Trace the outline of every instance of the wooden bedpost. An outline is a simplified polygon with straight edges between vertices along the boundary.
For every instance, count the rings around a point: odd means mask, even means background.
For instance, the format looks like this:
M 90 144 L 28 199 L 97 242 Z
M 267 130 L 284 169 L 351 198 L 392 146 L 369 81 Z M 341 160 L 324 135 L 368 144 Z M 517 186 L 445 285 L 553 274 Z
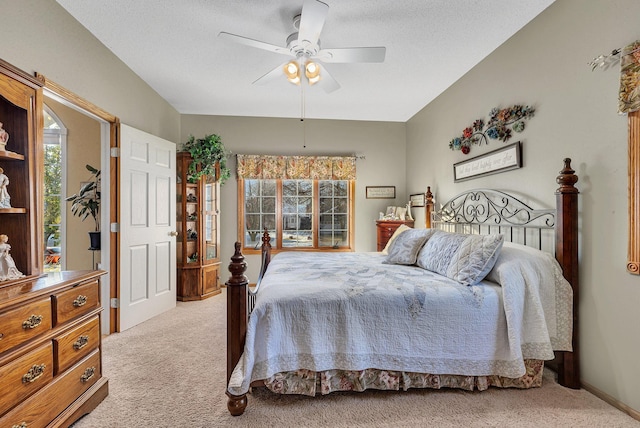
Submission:
M 244 274 L 247 268 L 245 259 L 241 252 L 241 242 L 235 242 L 235 253 L 231 258 L 231 262 L 229 268 L 231 275 L 230 279 L 226 282 L 227 290 L 227 385 L 231 375 L 241 356 L 243 351 L 247 326 L 247 305 L 248 279 Z M 234 416 L 240 416 L 244 411 L 247 404 L 247 399 L 246 394 L 239 396 L 232 395 L 227 391 L 226 393 L 229 398 L 227 405 L 230 413 Z
M 263 275 L 270 262 L 271 256 L 271 251 L 270 236 L 267 228 L 265 226 L 262 238 L 262 244 L 261 249 L 262 255 L 261 276 Z
M 572 159 L 564 158 L 564 166 L 556 180 L 560 186 L 556 191 L 556 207 L 557 211 L 556 226 L 556 258 L 561 266 L 564 276 L 573 288 L 573 333 L 572 338 L 573 352 L 558 352 L 556 358 L 559 383 L 564 386 L 576 389 L 580 389 L 580 376 L 578 338 L 579 281 L 578 262 L 578 196 L 579 192 L 575 185 L 578 179 L 570 164 Z
M 425 194 L 425 228 L 432 228 L 431 222 L 432 218 L 432 214 L 434 210 L 434 202 L 433 195 L 430 189 L 429 185 Z

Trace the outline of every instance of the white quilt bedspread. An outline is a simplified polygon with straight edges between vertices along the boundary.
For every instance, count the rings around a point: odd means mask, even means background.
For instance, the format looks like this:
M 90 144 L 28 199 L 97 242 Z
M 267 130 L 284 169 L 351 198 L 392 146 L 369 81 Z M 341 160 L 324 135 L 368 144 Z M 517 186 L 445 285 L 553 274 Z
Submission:
M 286 252 L 274 257 L 263 280 L 248 326 L 244 352 L 230 379 L 228 389 L 231 394 L 241 395 L 247 392 L 252 381 L 266 378 L 276 373 L 301 369 L 320 371 L 331 369 L 358 370 L 369 368 L 438 374 L 522 376 L 525 372 L 523 358 L 553 359 L 553 350 L 571 350 L 571 310 L 571 288 L 561 275 L 536 272 L 533 268 L 522 268 L 522 274 L 505 270 L 510 278 L 499 278 L 502 286 L 486 280 L 475 286 L 466 286 L 418 267 L 381 264 L 385 256 L 378 253 L 320 253 Z

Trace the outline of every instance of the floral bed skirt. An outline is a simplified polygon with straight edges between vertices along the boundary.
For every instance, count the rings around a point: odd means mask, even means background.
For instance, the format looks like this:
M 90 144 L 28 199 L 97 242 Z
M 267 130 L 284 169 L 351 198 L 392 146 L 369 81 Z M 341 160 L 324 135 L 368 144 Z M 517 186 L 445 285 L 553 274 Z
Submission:
M 407 390 L 411 388 L 454 388 L 472 391 L 476 389 L 481 391 L 487 389 L 491 386 L 503 388 L 517 388 L 524 389 L 541 386 L 544 364 L 543 360 L 530 360 L 525 360 L 526 373 L 518 378 L 509 378 L 495 375 L 485 376 L 439 375 L 420 373 L 369 369 L 358 371 L 332 370 L 320 372 L 305 370 L 278 373 L 265 380 L 265 386 L 273 392 L 283 394 L 295 394 L 313 396 L 317 393 L 326 394 L 336 391 L 363 391 L 367 389 L 390 390 Z

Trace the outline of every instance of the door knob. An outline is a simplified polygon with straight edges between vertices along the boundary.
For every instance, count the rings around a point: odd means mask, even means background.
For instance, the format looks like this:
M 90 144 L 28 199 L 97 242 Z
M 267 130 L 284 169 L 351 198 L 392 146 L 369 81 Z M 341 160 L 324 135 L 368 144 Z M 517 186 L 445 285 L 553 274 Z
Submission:
M 173 236 L 178 236 L 178 232 L 176 231 L 172 231 L 168 233 L 170 234 L 168 235 Z

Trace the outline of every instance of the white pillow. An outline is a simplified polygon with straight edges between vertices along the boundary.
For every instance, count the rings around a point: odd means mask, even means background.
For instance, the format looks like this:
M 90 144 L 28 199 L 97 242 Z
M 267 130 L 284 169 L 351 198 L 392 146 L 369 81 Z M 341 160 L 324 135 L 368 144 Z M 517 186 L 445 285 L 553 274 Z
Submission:
M 499 234 L 481 235 L 452 233 L 444 231 L 437 231 L 428 241 L 420 251 L 417 258 L 417 265 L 425 269 L 447 277 L 465 285 L 474 285 L 481 281 L 494 266 L 502 248 L 504 237 Z
M 517 274 L 523 270 L 521 266 L 526 266 L 527 269 L 532 269 L 538 272 L 538 276 L 543 277 L 549 272 L 553 272 L 555 266 L 559 266 L 555 258 L 551 255 L 538 249 L 515 243 L 505 242 L 500 255 L 490 272 L 486 275 L 486 279 L 501 285 L 506 282 L 510 275 Z
M 428 239 L 432 236 L 435 231 L 434 229 L 410 229 L 400 233 L 392 243 L 388 250 L 388 254 L 383 263 L 392 264 L 411 265 L 415 264 L 418 253 Z
M 400 233 L 411 228 L 407 226 L 404 223 L 397 228 L 387 242 L 384 248 L 381 252 L 383 254 L 388 254 L 388 250 L 391 244 L 397 237 Z

